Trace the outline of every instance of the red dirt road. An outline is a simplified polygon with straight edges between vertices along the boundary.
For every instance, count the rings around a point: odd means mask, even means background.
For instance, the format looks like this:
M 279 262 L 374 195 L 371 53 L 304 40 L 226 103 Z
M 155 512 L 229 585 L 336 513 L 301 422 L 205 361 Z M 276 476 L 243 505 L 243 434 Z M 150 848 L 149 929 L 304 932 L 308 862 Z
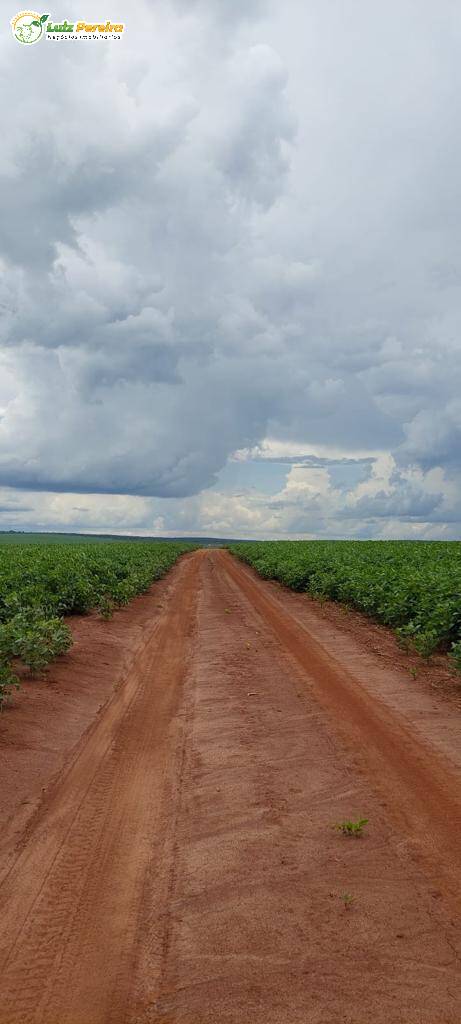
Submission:
M 461 769 L 458 708 L 386 662 L 372 644 L 387 635 L 370 625 L 368 649 L 360 636 L 327 620 L 309 600 L 262 581 L 223 551 L 205 551 L 185 557 L 169 576 L 109 625 L 92 620 L 76 624 L 77 648 L 53 670 L 53 685 L 35 684 L 35 729 L 24 698 L 0 720 L 0 745 L 3 749 L 0 819 L 5 822 L 0 893 L 0 1024 L 318 1024 L 461 1024 L 461 935 L 459 887 L 461 872 Z M 337 821 L 368 816 L 369 824 L 363 839 L 347 839 L 330 827 Z M 88 683 L 90 667 L 101 704 L 100 714 Z M 71 689 L 72 668 L 81 687 L 81 705 L 77 715 L 78 688 Z M 20 725 L 33 739 L 19 748 Z M 100 637 L 103 629 L 111 631 L 112 647 Z

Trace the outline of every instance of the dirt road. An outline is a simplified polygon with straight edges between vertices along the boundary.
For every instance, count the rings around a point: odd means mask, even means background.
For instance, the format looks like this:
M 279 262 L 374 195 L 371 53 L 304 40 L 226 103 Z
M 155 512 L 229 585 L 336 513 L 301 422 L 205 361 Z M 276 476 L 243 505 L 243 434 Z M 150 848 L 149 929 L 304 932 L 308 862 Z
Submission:
M 455 703 L 425 689 L 380 655 L 378 627 L 370 627 L 370 643 L 325 619 L 307 599 L 261 581 L 226 553 L 210 550 L 187 556 L 160 585 L 107 628 L 95 620 L 79 630 L 80 645 L 57 670 L 43 700 L 57 703 L 73 665 L 80 664 L 82 709 L 70 731 L 68 689 L 60 718 L 45 717 L 38 686 L 34 720 L 44 726 L 30 747 L 27 764 L 37 764 L 33 785 L 40 794 L 25 811 L 27 776 L 13 755 L 22 726 L 32 731 L 25 701 L 0 721 L 0 743 L 6 751 L 1 790 L 4 827 L 0 897 L 0 1024 L 271 1024 L 461 1024 L 461 935 L 459 885 L 461 873 L 461 790 L 460 717 Z M 330 826 L 337 821 L 364 816 L 370 819 L 363 839 L 346 838 Z M 82 651 L 95 677 L 106 679 L 100 714 L 92 703 Z M 120 643 L 129 623 L 130 657 L 120 658 Z M 112 647 L 91 640 L 112 627 Z

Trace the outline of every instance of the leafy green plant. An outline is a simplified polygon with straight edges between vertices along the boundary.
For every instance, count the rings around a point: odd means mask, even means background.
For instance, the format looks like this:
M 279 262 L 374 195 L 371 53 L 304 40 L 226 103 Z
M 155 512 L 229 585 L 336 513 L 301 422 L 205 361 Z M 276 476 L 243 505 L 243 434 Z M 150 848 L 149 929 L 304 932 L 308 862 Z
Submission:
M 461 641 L 453 644 L 451 648 L 450 655 L 451 658 L 457 671 L 461 673 Z
M 0 711 L 2 711 L 5 705 L 9 703 L 12 699 L 13 691 L 20 689 L 20 684 L 18 679 L 8 664 L 2 664 L 0 667 Z
M 336 824 L 332 827 L 348 836 L 353 836 L 357 838 L 362 836 L 364 827 L 368 824 L 369 819 L 362 818 L 356 821 L 344 821 Z
M 14 658 L 19 659 L 33 671 L 39 671 L 43 669 L 55 658 L 60 654 L 69 649 L 72 643 L 72 635 L 67 625 L 59 618 L 45 618 L 37 609 L 17 613 L 8 623 L 0 627 L 0 657 L 3 664 Z
M 102 595 L 98 603 L 97 609 L 103 618 L 107 620 L 112 619 L 115 607 L 113 599 L 108 595 Z
M 341 898 L 343 902 L 345 910 L 347 910 L 351 908 L 355 901 L 355 897 L 346 891 L 345 893 L 341 894 Z

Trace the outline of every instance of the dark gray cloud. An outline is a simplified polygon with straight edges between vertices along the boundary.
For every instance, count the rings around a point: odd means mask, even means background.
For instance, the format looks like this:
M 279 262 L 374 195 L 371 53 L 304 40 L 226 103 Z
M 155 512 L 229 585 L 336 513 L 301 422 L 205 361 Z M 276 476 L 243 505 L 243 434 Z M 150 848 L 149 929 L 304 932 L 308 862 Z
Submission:
M 375 460 L 371 457 L 353 458 L 333 458 L 319 457 L 314 455 L 288 456 L 262 456 L 252 455 L 252 462 L 274 463 L 280 465 L 292 466 L 311 468 L 321 468 L 359 466 L 372 466 Z
M 345 517 L 352 517 L 359 520 L 366 520 L 370 518 L 381 518 L 414 519 L 425 522 L 433 519 L 434 515 L 439 509 L 443 500 L 443 494 L 429 494 L 403 485 L 390 495 L 382 491 L 370 498 L 361 498 L 355 505 L 353 511 L 345 508 L 341 514 Z
M 18 513 L 26 513 L 33 512 L 33 506 L 29 505 L 21 504 L 16 504 L 12 502 L 4 505 L 0 503 L 0 515 L 15 515 Z

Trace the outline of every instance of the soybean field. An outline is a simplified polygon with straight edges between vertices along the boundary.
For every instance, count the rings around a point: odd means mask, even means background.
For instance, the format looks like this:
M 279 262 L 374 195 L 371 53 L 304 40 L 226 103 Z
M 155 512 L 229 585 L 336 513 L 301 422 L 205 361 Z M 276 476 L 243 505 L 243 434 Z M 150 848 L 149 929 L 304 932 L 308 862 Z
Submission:
M 130 541 L 62 543 L 36 543 L 27 541 L 23 543 L 0 544 L 0 708 L 20 684 L 14 668 L 16 659 L 35 672 L 44 669 L 54 658 L 68 650 L 72 642 L 71 632 L 63 618 L 68 615 L 85 614 L 94 609 L 108 619 L 116 608 L 128 604 L 135 596 L 147 590 L 153 582 L 163 576 L 182 554 L 193 549 L 193 545 L 176 542 L 135 542 Z
M 238 543 L 230 546 L 231 552 L 252 567 L 264 578 L 275 580 L 294 590 L 307 592 L 317 598 L 338 601 L 355 608 L 395 630 L 400 640 L 426 657 L 438 649 L 449 650 L 457 665 L 461 669 L 461 542 L 369 541 L 267 541 Z

